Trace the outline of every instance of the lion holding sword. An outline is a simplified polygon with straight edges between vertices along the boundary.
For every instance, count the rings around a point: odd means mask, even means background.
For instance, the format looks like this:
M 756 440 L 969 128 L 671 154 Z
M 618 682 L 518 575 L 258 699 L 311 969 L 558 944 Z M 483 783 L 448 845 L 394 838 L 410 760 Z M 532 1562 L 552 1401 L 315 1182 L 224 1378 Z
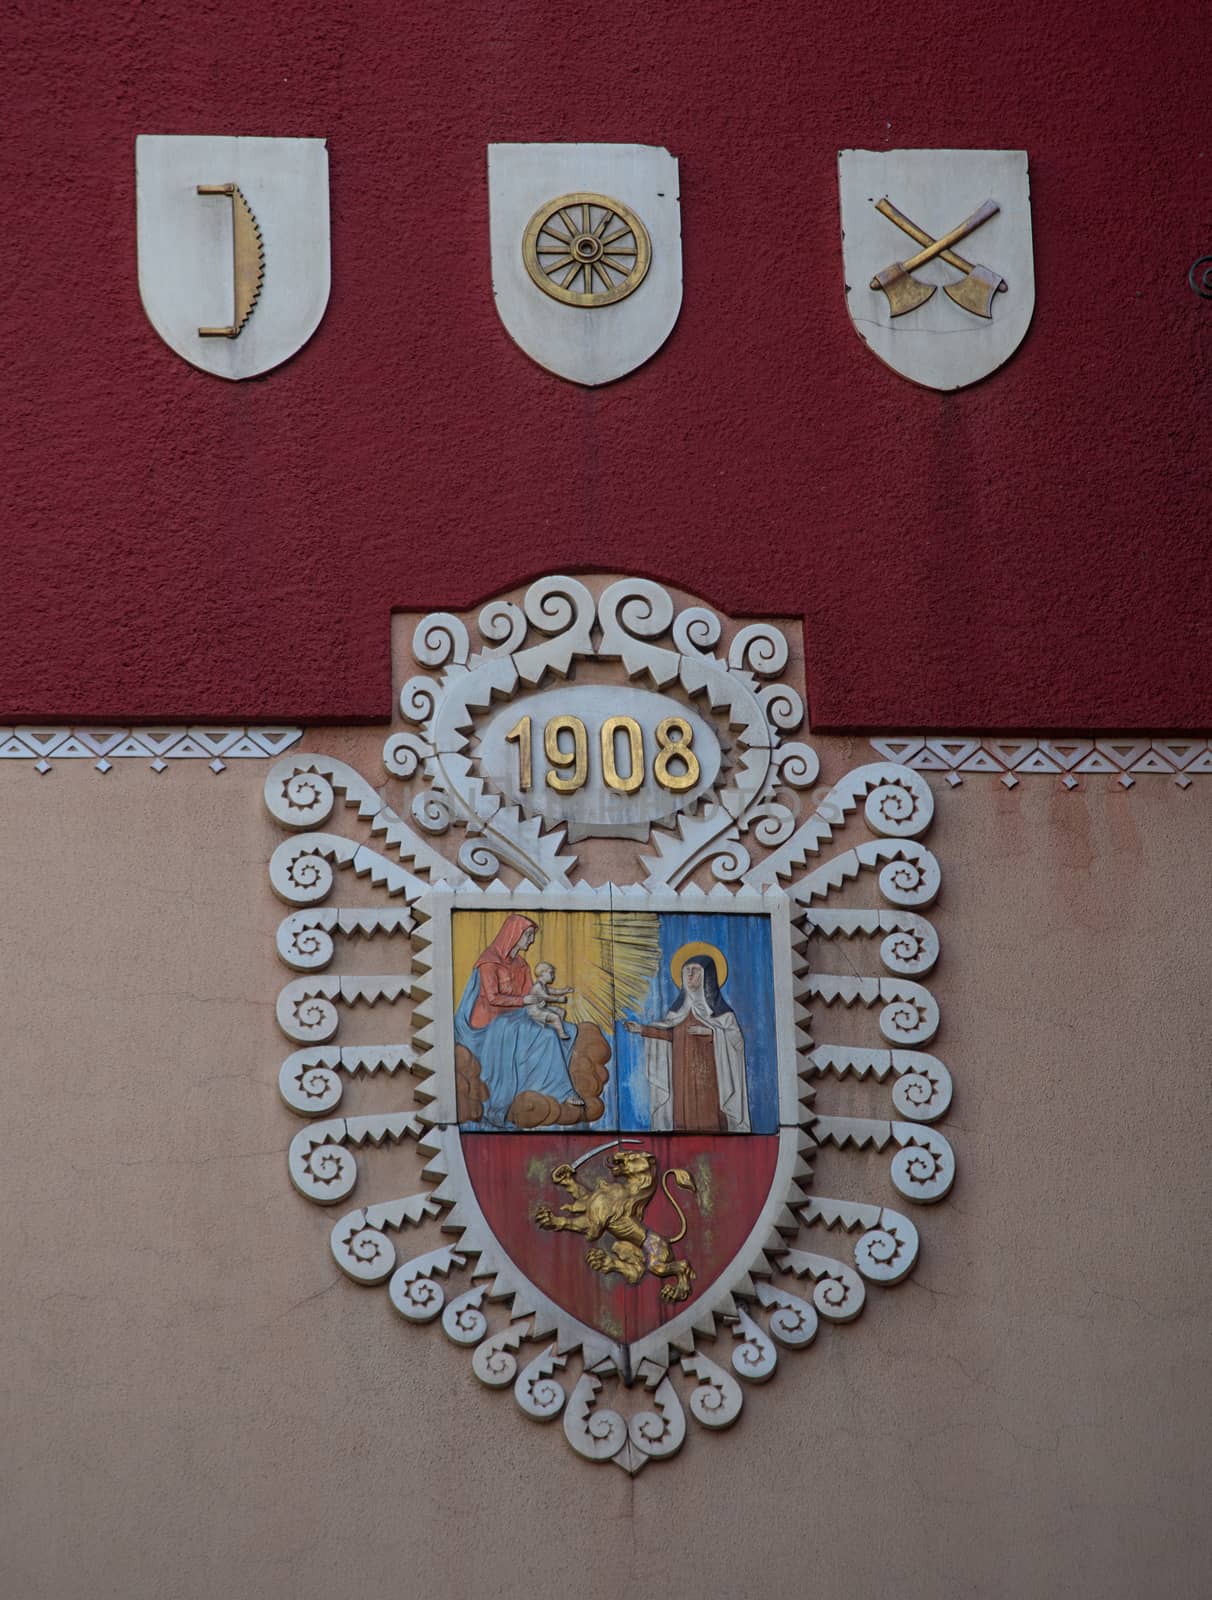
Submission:
M 661 1298 L 672 1303 L 688 1299 L 696 1273 L 688 1260 L 675 1258 L 673 1247 L 687 1235 L 687 1219 L 667 1186 L 671 1176 L 679 1188 L 697 1193 L 693 1179 L 686 1169 L 668 1168 L 661 1179 L 661 1188 L 679 1216 L 681 1229 L 670 1240 L 643 1225 L 645 1212 L 657 1189 L 657 1160 L 651 1152 L 618 1149 L 607 1161 L 614 1181 L 601 1178 L 592 1190 L 579 1183 L 573 1166 L 565 1163 L 554 1168 L 550 1178 L 573 1198 L 556 1212 L 546 1204 L 537 1208 L 534 1219 L 542 1229 L 574 1232 L 585 1236 L 595 1247 L 587 1251 L 586 1262 L 598 1273 L 618 1272 L 628 1284 L 638 1284 L 647 1273 L 672 1280 L 661 1285 Z M 605 1232 L 615 1241 L 610 1250 L 595 1245 Z

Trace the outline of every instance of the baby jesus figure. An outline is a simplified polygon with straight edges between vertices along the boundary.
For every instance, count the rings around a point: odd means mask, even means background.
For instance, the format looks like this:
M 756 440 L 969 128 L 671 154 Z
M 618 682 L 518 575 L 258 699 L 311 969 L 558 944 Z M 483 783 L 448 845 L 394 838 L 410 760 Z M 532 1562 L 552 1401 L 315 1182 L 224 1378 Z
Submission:
M 553 986 L 556 975 L 554 966 L 548 962 L 540 962 L 536 964 L 533 985 L 524 998 L 526 1012 L 535 1022 L 553 1027 L 562 1041 L 569 1037 L 564 1024 L 565 1011 L 562 1005 L 574 991 L 570 988 L 557 988 Z

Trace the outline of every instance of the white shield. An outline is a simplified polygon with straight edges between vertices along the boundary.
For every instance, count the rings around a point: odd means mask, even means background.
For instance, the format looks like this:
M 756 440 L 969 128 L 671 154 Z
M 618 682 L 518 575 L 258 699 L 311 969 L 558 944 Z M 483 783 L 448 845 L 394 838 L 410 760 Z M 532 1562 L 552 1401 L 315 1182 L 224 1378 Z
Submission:
M 330 284 L 328 157 L 324 139 L 168 136 L 140 135 L 136 142 L 139 284 L 145 312 L 164 341 L 191 364 L 228 379 L 244 379 L 270 370 L 297 352 L 315 331 L 326 309 Z
M 492 272 L 497 309 L 511 337 L 539 364 L 562 377 L 587 385 L 600 385 L 621 377 L 651 357 L 670 334 L 680 309 L 682 289 L 678 163 L 663 148 L 616 144 L 498 144 L 488 146 Z
M 1034 278 L 1027 157 L 1024 151 L 966 150 L 846 150 L 839 153 L 839 181 L 845 282 L 849 314 L 860 337 L 885 364 L 920 385 L 952 391 L 990 375 L 1014 353 L 1027 331 L 1034 305 Z M 946 252 L 935 253 L 919 265 L 914 260 L 948 235 L 955 235 Z

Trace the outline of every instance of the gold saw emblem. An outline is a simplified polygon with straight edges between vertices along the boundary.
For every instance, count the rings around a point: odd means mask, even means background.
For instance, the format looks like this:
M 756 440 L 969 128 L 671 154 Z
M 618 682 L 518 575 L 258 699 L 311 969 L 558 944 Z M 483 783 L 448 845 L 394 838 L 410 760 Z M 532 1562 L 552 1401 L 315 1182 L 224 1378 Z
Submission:
M 651 262 L 651 239 L 639 216 L 618 201 L 593 192 L 577 192 L 549 201 L 539 208 L 528 224 L 522 240 L 523 261 L 531 278 L 543 292 L 564 303 L 588 309 L 611 304 L 630 296 L 642 283 Z
M 207 196 L 228 196 L 231 202 L 233 252 L 233 319 L 231 324 L 218 327 L 198 327 L 198 336 L 205 338 L 220 337 L 234 339 L 241 333 L 261 294 L 264 276 L 264 251 L 260 228 L 244 195 L 235 183 L 215 185 L 197 185 L 197 194 Z

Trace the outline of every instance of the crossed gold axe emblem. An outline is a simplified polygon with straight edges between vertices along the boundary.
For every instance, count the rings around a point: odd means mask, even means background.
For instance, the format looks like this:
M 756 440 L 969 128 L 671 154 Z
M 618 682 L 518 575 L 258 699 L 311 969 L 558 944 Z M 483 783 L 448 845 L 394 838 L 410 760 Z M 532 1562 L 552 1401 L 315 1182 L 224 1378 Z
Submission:
M 912 257 L 887 267 L 871 280 L 870 289 L 883 291 L 887 298 L 891 317 L 903 315 L 926 303 L 934 295 L 936 286 L 920 283 L 911 276 L 914 271 L 937 256 L 964 274 L 961 282 L 944 286 L 944 293 L 960 307 L 975 315 L 991 320 L 993 296 L 1007 289 L 1006 281 L 989 267 L 968 262 L 949 247 L 974 231 L 1000 210 L 996 201 L 988 200 L 963 222 L 936 239 L 912 222 L 884 198 L 876 203 L 876 209 L 924 248 Z

